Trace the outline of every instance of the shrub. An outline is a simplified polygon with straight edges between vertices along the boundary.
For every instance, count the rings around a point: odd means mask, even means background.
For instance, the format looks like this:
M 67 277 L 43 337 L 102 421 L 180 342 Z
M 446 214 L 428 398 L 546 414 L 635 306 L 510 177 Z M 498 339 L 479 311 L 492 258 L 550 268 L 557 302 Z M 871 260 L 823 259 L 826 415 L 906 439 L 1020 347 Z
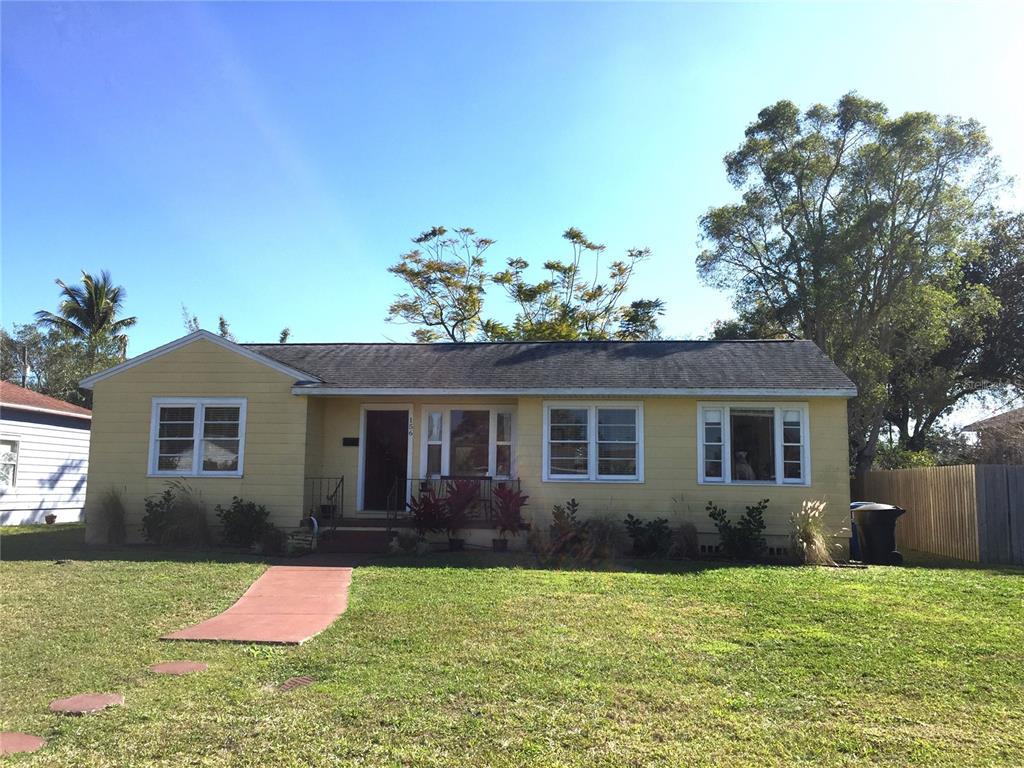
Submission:
M 424 537 L 429 533 L 435 533 L 444 529 L 444 522 L 446 515 L 445 504 L 443 500 L 439 499 L 433 489 L 429 488 L 423 491 L 419 496 L 409 501 L 407 505 L 412 515 L 415 529 L 420 538 Z
M 268 524 L 269 513 L 265 506 L 256 504 L 251 501 L 244 501 L 236 495 L 229 506 L 225 508 L 218 504 L 215 508 L 216 513 L 222 525 L 222 540 L 224 545 L 248 548 L 261 539 L 262 535 Z
M 678 559 L 697 559 L 699 555 L 699 539 L 696 526 L 690 522 L 684 522 L 673 532 L 671 545 L 669 551 L 669 556 Z
M 663 556 L 667 554 L 671 543 L 671 532 L 667 519 L 661 518 L 645 521 L 628 514 L 624 522 L 626 531 L 632 540 L 632 553 L 636 556 L 644 557 L 649 556 Z
M 286 532 L 271 523 L 267 523 L 260 536 L 260 549 L 263 555 L 277 556 L 284 555 L 287 550 L 287 544 L 288 538 Z
M 465 527 L 468 521 L 470 507 L 478 502 L 480 486 L 476 481 L 463 479 L 447 482 L 443 519 L 443 527 L 447 531 L 449 538 L 456 538 L 459 531 Z
M 622 530 L 620 523 L 607 516 L 583 521 L 578 520 L 579 504 L 575 499 L 570 499 L 566 504 L 553 506 L 549 538 L 545 540 L 538 534 L 531 533 L 529 543 L 543 564 L 556 564 L 566 559 L 586 562 L 613 558 L 621 548 Z
M 550 531 L 549 544 L 552 556 L 566 554 L 575 557 L 575 552 L 580 548 L 583 538 L 583 524 L 576 519 L 579 509 L 579 503 L 573 498 L 563 505 L 554 505 L 552 511 L 552 523 Z
M 721 539 L 722 551 L 728 557 L 741 560 L 757 560 L 766 546 L 762 533 L 765 527 L 763 516 L 769 502 L 767 498 L 747 507 L 745 512 L 738 522 L 734 524 L 728 519 L 726 510 L 709 501 L 706 508 L 717 529 Z
M 530 496 L 523 494 L 520 490 L 504 485 L 499 485 L 492 490 L 495 498 L 495 522 L 499 535 L 503 538 L 507 534 L 515 535 L 525 527 L 521 511 Z
M 414 532 L 402 530 L 397 534 L 397 544 L 400 550 L 406 554 L 416 554 L 421 537 Z
M 164 546 L 205 546 L 209 544 L 210 538 L 206 515 L 206 507 L 197 493 L 183 481 L 175 480 L 167 483 L 165 489 L 160 495 L 147 497 L 144 502 L 146 511 L 142 521 L 144 535 L 147 541 Z
M 535 526 L 527 533 L 527 546 L 529 550 L 537 556 L 538 562 L 542 565 L 547 565 L 551 562 L 552 550 L 550 537 Z
M 794 550 L 802 563 L 812 565 L 835 566 L 835 561 L 830 554 L 822 520 L 825 505 L 819 501 L 805 501 L 800 510 L 793 513 L 791 520 L 794 529 L 793 534 Z
M 574 555 L 578 560 L 586 562 L 607 560 L 614 559 L 622 549 L 623 531 L 621 524 L 609 515 L 588 519 L 582 525 L 582 539 Z
M 105 533 L 106 543 L 114 545 L 120 545 L 124 543 L 126 538 L 126 527 L 125 518 L 126 514 L 120 490 L 111 487 L 103 496 L 98 511 L 99 522 L 97 528 Z

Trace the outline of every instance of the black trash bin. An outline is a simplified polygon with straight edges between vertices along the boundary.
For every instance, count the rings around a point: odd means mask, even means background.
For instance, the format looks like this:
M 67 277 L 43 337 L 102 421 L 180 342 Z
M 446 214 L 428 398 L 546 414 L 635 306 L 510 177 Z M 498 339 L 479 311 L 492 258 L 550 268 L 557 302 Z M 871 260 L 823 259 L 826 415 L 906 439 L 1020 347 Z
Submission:
M 896 550 L 895 527 L 897 518 L 907 511 L 894 505 L 875 503 L 857 505 L 852 511 L 863 561 L 870 564 L 889 565 L 900 565 L 903 561 L 903 556 Z

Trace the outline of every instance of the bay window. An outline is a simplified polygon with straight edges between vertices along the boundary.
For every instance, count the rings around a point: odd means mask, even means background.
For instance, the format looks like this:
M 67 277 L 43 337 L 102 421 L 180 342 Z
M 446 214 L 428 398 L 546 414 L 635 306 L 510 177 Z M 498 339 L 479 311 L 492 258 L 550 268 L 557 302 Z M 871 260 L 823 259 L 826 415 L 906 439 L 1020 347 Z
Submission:
M 699 404 L 698 455 L 698 478 L 701 482 L 714 483 L 809 484 L 807 437 L 807 408 L 805 404 L 774 405 L 753 402 L 732 404 L 710 403 Z
M 513 449 L 514 409 L 510 406 L 428 406 L 423 409 L 420 471 L 425 478 L 442 476 L 511 478 L 513 474 Z
M 547 403 L 544 409 L 544 466 L 543 479 L 549 481 L 642 481 L 642 406 L 634 403 L 610 403 Z
M 151 428 L 149 472 L 154 475 L 197 476 L 241 476 L 243 463 L 246 400 L 238 398 L 166 398 L 153 400 Z

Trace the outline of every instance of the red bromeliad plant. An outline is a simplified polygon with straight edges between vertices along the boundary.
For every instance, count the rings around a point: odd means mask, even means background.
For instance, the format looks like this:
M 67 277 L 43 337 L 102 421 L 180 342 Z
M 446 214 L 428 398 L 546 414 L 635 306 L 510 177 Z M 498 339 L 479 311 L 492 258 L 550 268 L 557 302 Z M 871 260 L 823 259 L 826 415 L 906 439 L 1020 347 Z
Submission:
M 507 534 L 515 535 L 526 527 L 521 514 L 522 507 L 526 506 L 528 495 L 523 494 L 520 490 L 504 485 L 499 485 L 492 490 L 495 498 L 495 522 L 500 537 L 504 539 Z
M 422 538 L 429 533 L 439 532 L 444 529 L 447 515 L 445 501 L 438 498 L 433 489 L 427 489 L 417 497 L 409 501 L 407 505 L 412 515 L 417 534 Z
M 468 522 L 470 507 L 479 500 L 479 482 L 472 480 L 461 479 L 448 482 L 446 487 L 444 527 L 452 539 L 457 538 L 457 534 Z

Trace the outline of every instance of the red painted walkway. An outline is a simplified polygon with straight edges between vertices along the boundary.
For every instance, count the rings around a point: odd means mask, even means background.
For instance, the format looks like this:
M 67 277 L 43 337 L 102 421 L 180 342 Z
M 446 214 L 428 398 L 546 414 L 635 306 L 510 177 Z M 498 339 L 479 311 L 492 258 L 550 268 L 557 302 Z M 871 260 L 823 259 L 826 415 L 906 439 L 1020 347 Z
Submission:
M 237 602 L 219 615 L 190 627 L 164 636 L 164 640 L 198 640 L 290 644 L 300 644 L 324 630 L 347 608 L 348 587 L 351 581 L 352 567 L 273 566 L 257 579 Z

